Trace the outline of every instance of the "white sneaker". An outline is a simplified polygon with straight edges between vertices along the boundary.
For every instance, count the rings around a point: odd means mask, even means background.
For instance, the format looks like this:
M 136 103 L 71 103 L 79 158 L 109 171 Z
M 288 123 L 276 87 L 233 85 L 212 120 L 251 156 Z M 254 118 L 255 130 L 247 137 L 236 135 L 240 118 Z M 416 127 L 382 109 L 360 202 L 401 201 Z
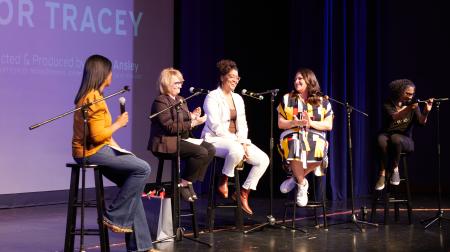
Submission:
M 306 178 L 304 178 L 304 185 L 298 184 L 298 189 L 296 198 L 296 202 L 298 206 L 302 207 L 307 205 L 308 201 L 308 192 L 309 184 Z
M 295 186 L 296 185 L 296 181 L 295 181 L 294 177 L 290 177 L 290 178 L 285 180 L 280 186 L 280 191 L 283 193 L 287 193 L 291 191 Z

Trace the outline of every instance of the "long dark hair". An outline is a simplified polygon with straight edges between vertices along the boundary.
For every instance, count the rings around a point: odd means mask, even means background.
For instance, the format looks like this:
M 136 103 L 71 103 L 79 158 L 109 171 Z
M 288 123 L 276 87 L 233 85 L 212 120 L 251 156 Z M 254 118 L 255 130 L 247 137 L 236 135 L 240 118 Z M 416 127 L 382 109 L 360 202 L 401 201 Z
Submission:
M 299 72 L 300 73 L 304 79 L 307 86 L 308 94 L 307 102 L 311 104 L 316 105 L 320 103 L 320 96 L 322 95 L 319 83 L 313 71 L 307 68 L 299 68 L 296 72 L 296 76 Z
M 80 87 L 75 98 L 74 103 L 76 104 L 88 93 L 93 90 L 98 90 L 103 82 L 104 82 L 110 73 L 112 69 L 112 62 L 104 56 L 100 55 L 91 55 L 86 61 L 84 66 L 83 75 Z

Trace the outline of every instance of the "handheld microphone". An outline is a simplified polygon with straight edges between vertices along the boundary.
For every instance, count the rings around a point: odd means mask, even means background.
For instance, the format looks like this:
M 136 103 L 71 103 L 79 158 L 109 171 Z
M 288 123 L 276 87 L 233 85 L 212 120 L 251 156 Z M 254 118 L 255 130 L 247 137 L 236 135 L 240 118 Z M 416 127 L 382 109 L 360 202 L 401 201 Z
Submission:
M 253 92 L 249 92 L 245 89 L 242 89 L 241 94 L 255 99 L 262 100 L 263 100 L 264 97 L 262 95 L 258 95 L 258 94 Z
M 205 89 L 199 88 L 190 87 L 189 89 L 190 93 L 198 93 L 207 94 L 211 91 Z
M 126 99 L 123 97 L 121 97 L 117 100 L 119 100 L 120 106 L 120 113 L 122 114 L 126 112 L 125 105 Z

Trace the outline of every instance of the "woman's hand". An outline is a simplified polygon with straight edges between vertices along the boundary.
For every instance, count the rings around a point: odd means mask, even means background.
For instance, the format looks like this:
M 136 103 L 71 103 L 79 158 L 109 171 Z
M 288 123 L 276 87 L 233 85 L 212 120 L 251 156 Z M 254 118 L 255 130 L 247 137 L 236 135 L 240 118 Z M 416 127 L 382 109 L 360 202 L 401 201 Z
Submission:
M 293 125 L 291 126 L 295 127 L 293 126 L 302 127 L 308 127 L 309 125 L 308 117 L 306 114 L 306 118 L 303 113 L 302 115 L 302 119 L 300 121 L 294 114 L 294 119 L 291 121 Z M 307 112 L 302 112 L 305 113 Z
M 201 112 L 202 112 L 200 107 L 195 108 L 191 113 L 190 111 L 191 120 L 195 120 L 201 116 Z
M 121 127 L 123 127 L 127 125 L 129 119 L 128 114 L 128 112 L 124 112 L 123 114 L 119 115 L 116 119 L 115 123 L 119 125 Z
M 430 111 L 431 111 L 432 106 L 433 104 L 434 98 L 431 98 L 427 100 L 426 103 L 426 104 L 424 108 L 424 112 L 427 113 Z
M 199 125 L 203 124 L 207 120 L 207 116 L 205 113 L 205 115 L 201 117 L 197 117 L 197 118 L 191 120 L 191 128 L 192 128 Z

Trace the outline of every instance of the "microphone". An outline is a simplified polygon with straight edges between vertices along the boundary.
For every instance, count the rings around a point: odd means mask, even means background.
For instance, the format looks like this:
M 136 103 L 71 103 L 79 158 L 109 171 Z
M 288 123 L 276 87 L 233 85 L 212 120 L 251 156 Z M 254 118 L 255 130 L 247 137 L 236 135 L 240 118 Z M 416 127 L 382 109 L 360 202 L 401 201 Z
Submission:
M 122 114 L 126 112 L 125 105 L 126 99 L 123 97 L 121 97 L 117 100 L 119 100 L 120 106 L 120 113 Z
M 249 92 L 245 89 L 242 89 L 241 94 L 255 99 L 262 100 L 263 100 L 264 97 L 263 96 L 253 92 Z
M 207 94 L 211 91 L 205 89 L 199 88 L 190 87 L 189 89 L 190 93 L 198 93 Z

